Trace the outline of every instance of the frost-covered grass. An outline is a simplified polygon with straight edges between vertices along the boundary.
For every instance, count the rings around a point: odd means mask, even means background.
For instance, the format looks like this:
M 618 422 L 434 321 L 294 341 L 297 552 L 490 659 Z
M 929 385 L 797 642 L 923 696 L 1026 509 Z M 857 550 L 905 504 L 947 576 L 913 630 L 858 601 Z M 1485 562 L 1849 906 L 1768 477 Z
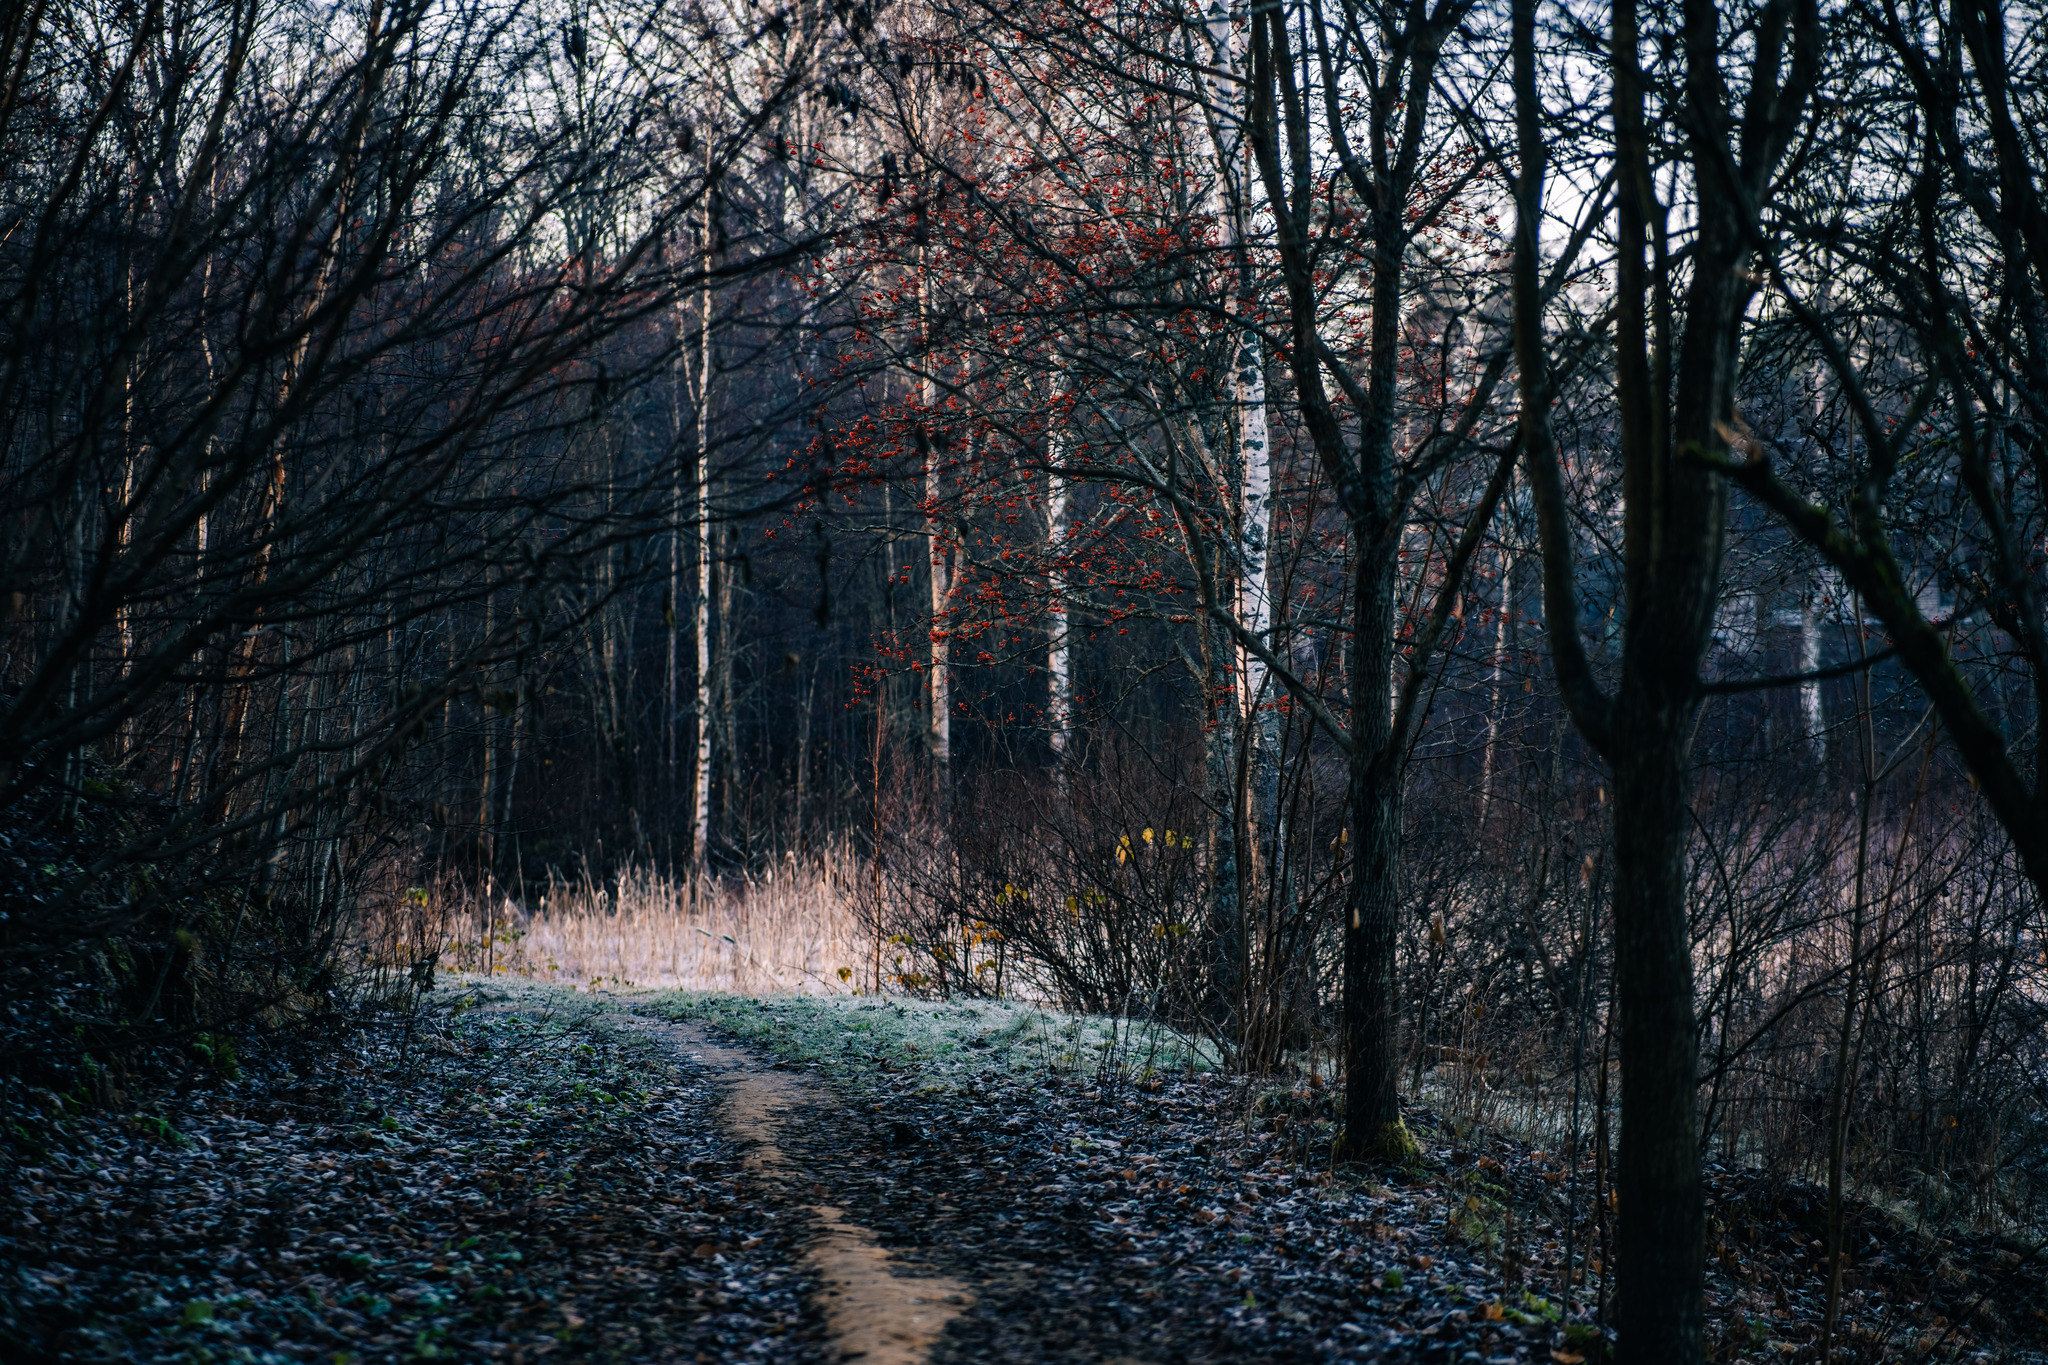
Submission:
M 1018 1003 L 981 1000 L 946 1003 L 896 997 L 856 996 L 739 996 L 719 993 L 669 992 L 643 995 L 645 1006 L 676 1017 L 702 1020 L 785 1059 L 849 1078 L 877 1071 L 919 1073 L 928 1087 L 954 1089 L 976 1080 L 1032 1073 L 1052 1073 L 1084 1078 L 1118 1076 L 1142 1079 L 1152 1074 L 1213 1070 L 1217 1060 L 1210 1046 L 1157 1024 L 1095 1016 L 1074 1016 Z
M 436 990 L 428 999 L 429 1008 L 450 1010 L 457 1016 L 483 1006 L 507 1009 L 534 1023 L 544 1024 L 566 1032 L 593 1025 L 602 1027 L 606 1016 L 618 1013 L 625 1001 L 644 992 L 622 994 L 507 975 L 490 976 L 465 972 L 442 972 L 437 975 Z
M 704 1020 L 783 1058 L 851 1079 L 874 1073 L 915 1073 L 920 1084 L 951 1089 L 979 1077 L 1055 1074 L 1075 1078 L 1136 1077 L 1216 1069 L 1214 1047 L 1157 1024 L 1108 1017 L 1071 1015 L 1023 1001 L 941 1002 L 849 992 L 845 984 L 872 945 L 853 911 L 855 860 L 830 853 L 820 859 L 777 866 L 756 876 L 696 884 L 635 871 L 604 887 L 553 882 L 530 914 L 509 905 L 488 915 L 473 907 L 455 920 L 473 931 L 489 923 L 491 939 L 451 939 L 441 958 L 448 983 L 490 1001 L 600 1025 L 603 1012 L 624 1007 Z
M 957 1089 L 977 1080 L 1049 1075 L 1072 1079 L 1132 1078 L 1217 1070 L 1214 1046 L 1157 1024 L 1102 1016 L 1078 1016 L 1011 1001 L 936 1002 L 907 997 L 860 995 L 743 995 L 719 992 L 589 988 L 508 976 L 444 973 L 437 996 L 461 994 L 474 1003 L 505 1007 L 564 1028 L 603 1026 L 605 1016 L 630 1010 L 708 1023 L 775 1057 L 855 1081 L 877 1074 L 917 1075 L 924 1088 Z

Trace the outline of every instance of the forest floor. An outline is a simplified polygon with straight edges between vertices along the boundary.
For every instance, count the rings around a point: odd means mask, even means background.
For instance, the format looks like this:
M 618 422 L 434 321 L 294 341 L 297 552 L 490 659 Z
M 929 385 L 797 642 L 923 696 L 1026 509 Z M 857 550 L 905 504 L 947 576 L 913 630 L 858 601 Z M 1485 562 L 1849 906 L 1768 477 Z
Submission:
M 9 1360 L 368 1361 L 953 1362 L 1598 1361 L 1606 1352 L 1580 1250 L 1566 1309 L 1567 1252 L 1556 1225 L 1575 1180 L 1553 1156 L 1500 1136 L 1452 1143 L 1423 1111 L 1410 1114 L 1427 1157 L 1407 1170 L 1332 1171 L 1309 1142 L 1328 1093 L 1218 1076 L 1184 1040 L 992 1004 L 580 994 L 501 980 L 444 983 L 426 1016 L 226 1078 L 121 1094 L 91 1109 L 39 1091 L 42 1114 L 16 1113 L 0 1161 L 0 1356 Z M 1993 1238 L 1923 1235 L 1859 1207 L 1837 1359 L 2048 1361 L 2048 1290 L 2035 1249 Z M 1815 1360 L 1823 1286 L 1816 1264 L 1821 1208 L 1810 1192 L 1740 1173 L 1712 1176 L 1711 1342 L 1716 1360 Z

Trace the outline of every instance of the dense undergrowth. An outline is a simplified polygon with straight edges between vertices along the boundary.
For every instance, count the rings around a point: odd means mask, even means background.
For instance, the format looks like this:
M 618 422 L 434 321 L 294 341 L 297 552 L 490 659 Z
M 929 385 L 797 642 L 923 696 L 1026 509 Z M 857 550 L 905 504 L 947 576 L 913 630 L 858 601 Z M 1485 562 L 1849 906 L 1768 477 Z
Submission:
M 341 907 L 357 882 L 335 875 L 322 898 L 277 885 L 273 864 L 248 845 L 227 841 L 203 856 L 185 848 L 187 810 L 138 788 L 101 763 L 86 762 L 74 787 L 42 789 L 0 811 L 0 1105 L 19 1140 L 34 1142 L 18 1113 L 28 1092 L 46 1092 L 66 1109 L 122 1111 L 133 1095 L 238 1078 L 241 1051 L 302 1058 L 312 1040 L 350 1033 L 394 1008 L 405 1008 L 425 978 L 370 952 Z

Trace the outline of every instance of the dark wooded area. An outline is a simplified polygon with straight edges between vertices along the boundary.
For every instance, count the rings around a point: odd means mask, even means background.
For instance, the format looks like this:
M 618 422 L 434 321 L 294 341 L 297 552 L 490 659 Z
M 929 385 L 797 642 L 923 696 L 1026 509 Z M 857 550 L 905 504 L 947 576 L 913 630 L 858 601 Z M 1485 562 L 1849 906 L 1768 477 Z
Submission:
M 1310 1085 L 1291 1159 L 1333 1173 L 1412 1169 L 1477 1124 L 1542 1145 L 1565 1174 L 1552 1226 L 1575 1347 L 1657 1365 L 1766 1352 L 1709 1265 L 1729 1253 L 1705 1191 L 1737 1177 L 1789 1182 L 1817 1200 L 1823 1304 L 1805 1359 L 1948 1350 L 1878 1333 L 1853 1228 L 1885 1208 L 1929 1237 L 2033 1240 L 2048 1146 L 2048 788 L 2042 787 L 2048 448 L 2048 63 L 2038 13 L 1989 3 L 1227 4 L 600 3 L 269 5 L 256 0 L 27 1 L 0 19 L 0 1088 L 14 1167 L 57 1149 L 65 1117 L 390 1028 L 426 1006 L 437 969 L 674 986 L 1036 1002 L 1198 1037 L 1224 1073 Z M 2023 1310 L 1993 1301 L 1971 1342 L 2021 1341 Z

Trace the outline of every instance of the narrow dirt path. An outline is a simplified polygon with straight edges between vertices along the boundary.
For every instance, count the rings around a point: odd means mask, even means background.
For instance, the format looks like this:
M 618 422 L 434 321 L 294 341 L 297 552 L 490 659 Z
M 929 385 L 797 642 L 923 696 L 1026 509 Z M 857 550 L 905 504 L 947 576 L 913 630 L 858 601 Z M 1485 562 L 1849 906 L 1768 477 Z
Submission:
M 802 1257 L 822 1285 L 822 1310 L 841 1360 L 859 1359 L 863 1365 L 924 1365 L 948 1324 L 973 1304 L 974 1296 L 963 1283 L 908 1262 L 881 1247 L 875 1235 L 832 1204 L 815 1201 L 827 1191 L 780 1146 L 779 1137 L 800 1108 L 812 1115 L 841 1108 L 837 1095 L 808 1075 L 773 1068 L 748 1051 L 716 1040 L 702 1026 L 631 1013 L 622 1021 L 686 1061 L 698 1064 L 723 1093 L 720 1115 L 726 1129 L 745 1145 L 745 1165 L 816 1224 L 816 1235 Z

